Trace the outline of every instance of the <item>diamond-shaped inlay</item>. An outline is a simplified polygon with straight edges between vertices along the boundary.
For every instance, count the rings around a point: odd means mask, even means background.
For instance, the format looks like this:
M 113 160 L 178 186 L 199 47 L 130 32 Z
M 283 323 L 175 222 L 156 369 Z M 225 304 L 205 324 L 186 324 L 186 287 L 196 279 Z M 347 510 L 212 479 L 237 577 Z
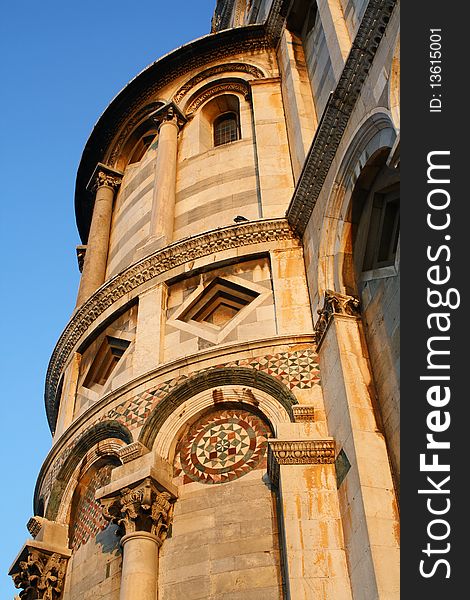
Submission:
M 180 443 L 175 463 L 176 475 L 181 475 L 184 483 L 195 481 L 211 484 L 227 482 L 237 478 L 260 465 L 266 454 L 266 441 L 269 436 L 269 429 L 260 417 L 243 410 L 225 410 L 214 412 L 198 421 Z
M 167 321 L 167 325 L 175 329 L 181 330 L 214 344 L 219 343 L 253 311 L 271 296 L 271 290 L 256 283 L 231 275 L 226 277 L 217 277 L 207 284 L 202 283 L 188 296 L 184 302 L 171 316 Z

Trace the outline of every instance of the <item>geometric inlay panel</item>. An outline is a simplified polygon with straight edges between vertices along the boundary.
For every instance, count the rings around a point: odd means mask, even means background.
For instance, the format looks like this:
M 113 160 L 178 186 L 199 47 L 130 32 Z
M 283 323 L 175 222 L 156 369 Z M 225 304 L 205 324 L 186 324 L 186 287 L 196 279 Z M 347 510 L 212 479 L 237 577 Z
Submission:
M 109 522 L 104 519 L 102 508 L 99 502 L 95 500 L 95 494 L 96 490 L 108 484 L 111 478 L 111 472 L 115 465 L 106 465 L 101 468 L 95 473 L 90 481 L 84 494 L 79 500 L 76 510 L 76 515 L 71 530 L 71 548 L 76 551 L 80 546 L 85 544 L 108 526 Z
M 204 417 L 194 424 L 180 443 L 175 461 L 175 475 L 180 477 L 182 483 L 188 483 L 194 481 L 209 484 L 217 484 L 232 481 L 242 476 L 253 469 L 266 466 L 267 439 L 270 434 L 268 427 L 261 418 L 247 411 L 237 409 L 215 411 Z

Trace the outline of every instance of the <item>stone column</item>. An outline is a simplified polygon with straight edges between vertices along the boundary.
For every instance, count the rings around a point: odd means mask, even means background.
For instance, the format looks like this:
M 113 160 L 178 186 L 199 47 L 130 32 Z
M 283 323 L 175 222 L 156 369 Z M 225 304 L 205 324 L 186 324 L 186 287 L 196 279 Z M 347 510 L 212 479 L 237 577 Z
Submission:
M 153 477 L 149 476 L 144 479 L 108 494 L 104 487 L 105 495 L 100 498 L 105 518 L 119 525 L 125 534 L 121 541 L 123 549 L 123 558 L 120 596 L 120 600 L 158 600 L 158 560 L 159 548 L 165 539 L 171 521 L 175 496 L 160 486 Z
M 150 226 L 150 242 L 158 248 L 168 245 L 172 242 L 173 236 L 176 190 L 178 135 L 179 128 L 185 120 L 175 105 L 169 104 L 158 111 L 154 118 L 159 124 L 158 148 L 155 171 L 155 183 Z
M 397 504 L 387 450 L 375 398 L 375 391 L 361 319 L 359 313 L 359 301 L 353 297 L 328 290 L 316 326 L 317 347 L 323 384 L 324 403 L 329 434 L 334 437 L 339 451 L 337 459 L 338 493 L 353 597 L 399 599 L 399 544 Z
M 122 174 L 111 169 L 102 164 L 98 164 L 87 187 L 91 190 L 96 191 L 92 220 L 90 228 L 77 300 L 77 307 L 90 297 L 97 288 L 104 283 L 105 279 L 114 197 L 122 179 Z

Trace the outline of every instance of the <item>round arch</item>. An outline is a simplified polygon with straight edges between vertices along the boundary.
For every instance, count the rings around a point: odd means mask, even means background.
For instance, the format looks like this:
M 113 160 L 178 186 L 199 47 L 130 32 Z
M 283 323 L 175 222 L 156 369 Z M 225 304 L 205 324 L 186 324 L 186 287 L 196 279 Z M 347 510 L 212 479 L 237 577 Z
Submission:
M 318 278 L 318 297 L 322 298 L 325 290 L 332 289 L 345 294 L 355 294 L 355 285 L 351 274 L 353 274 L 351 200 L 355 185 L 366 164 L 373 160 L 375 156 L 385 150 L 390 152 L 397 137 L 396 131 L 389 115 L 381 111 L 377 111 L 366 119 L 358 128 L 344 156 L 337 173 L 325 211 L 325 221 L 319 245 Z
M 51 493 L 47 505 L 46 514 L 46 518 L 50 520 L 55 520 L 58 514 L 65 491 L 74 472 L 80 463 L 95 446 L 105 440 L 115 439 L 120 440 L 125 444 L 130 444 L 133 440 L 132 435 L 128 429 L 122 424 L 116 421 L 109 420 L 98 423 L 85 432 L 76 442 L 69 455 L 60 469 L 52 487 Z M 35 501 L 35 511 L 39 504 L 39 497 Z
M 272 427 L 278 421 L 294 421 L 292 406 L 299 403 L 293 393 L 277 379 L 263 372 L 243 367 L 229 367 L 227 368 L 217 368 L 200 373 L 182 383 L 166 396 L 150 414 L 142 429 L 138 440 L 151 451 L 158 436 L 161 455 L 169 457 L 171 444 L 176 432 L 185 420 L 189 419 L 217 401 L 218 390 L 226 389 L 228 385 L 247 389 L 252 388 L 261 392 L 258 407 Z M 256 401 L 248 401 L 249 392 L 243 401 L 236 393 L 237 398 L 228 395 L 229 401 L 237 401 L 252 407 L 256 405 Z M 185 413 L 179 410 L 186 401 L 195 398 L 196 402 Z

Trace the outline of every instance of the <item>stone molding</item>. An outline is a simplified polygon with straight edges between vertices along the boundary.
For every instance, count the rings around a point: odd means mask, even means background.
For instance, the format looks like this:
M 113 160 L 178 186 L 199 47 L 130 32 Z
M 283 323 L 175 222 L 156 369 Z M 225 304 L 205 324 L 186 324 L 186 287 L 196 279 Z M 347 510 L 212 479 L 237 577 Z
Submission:
M 141 260 L 104 284 L 80 307 L 72 317 L 58 341 L 51 358 L 46 377 L 45 402 L 49 425 L 54 433 L 58 407 L 56 396 L 59 380 L 63 369 L 69 357 L 80 338 L 100 315 L 115 302 L 132 292 L 144 283 L 153 279 L 176 267 L 214 253 L 255 244 L 297 239 L 285 219 L 273 219 L 256 221 L 221 228 L 176 242 Z
M 36 546 L 34 542 L 25 545 L 9 572 L 15 587 L 22 590 L 19 595 L 20 600 L 59 600 L 62 596 L 65 578 L 67 563 L 71 553 L 63 553 Z
M 241 80 L 236 81 L 232 80 L 226 80 L 221 82 L 208 85 L 210 86 L 199 91 L 189 103 L 186 109 L 186 113 L 188 118 L 192 117 L 199 107 L 209 99 L 220 94 L 236 92 L 242 95 L 246 101 L 250 98 L 250 89 L 249 84 Z
M 335 459 L 335 447 L 334 440 L 282 440 L 270 439 L 268 442 L 269 451 L 279 465 L 314 464 L 333 464 Z
M 224 63 L 207 69 L 196 75 L 189 80 L 182 86 L 179 89 L 173 97 L 173 101 L 178 104 L 180 103 L 189 91 L 204 80 L 217 75 L 225 74 L 231 72 L 237 72 L 249 74 L 256 79 L 263 78 L 264 75 L 260 68 L 250 64 L 236 62 L 238 63 Z
M 173 505 L 176 499 L 174 495 L 165 490 L 161 491 L 153 478 L 148 477 L 133 486 L 126 487 L 109 497 L 99 498 L 103 508 L 104 518 L 121 527 L 125 535 L 141 531 L 155 535 L 161 545 L 167 536 L 168 529 L 172 521 Z
M 322 341 L 329 324 L 334 315 L 338 315 L 356 318 L 360 316 L 360 303 L 358 299 L 352 296 L 342 294 L 327 289 L 325 292 L 323 308 L 317 310 L 319 317 L 314 327 L 315 340 L 318 347 Z
M 102 163 L 98 163 L 95 168 L 93 173 L 87 185 L 87 190 L 95 193 L 99 187 L 109 187 L 116 191 L 122 182 L 123 173 L 115 170 Z
M 370 0 L 368 4 L 336 88 L 331 94 L 322 116 L 287 213 L 288 221 L 300 236 L 304 233 L 346 128 L 371 66 L 381 40 L 384 35 L 397 0 Z
M 134 460 L 149 452 L 149 450 L 142 444 L 138 440 L 121 448 L 118 453 L 119 457 L 123 464 L 125 464 Z
M 293 407 L 293 413 L 295 422 L 314 422 L 314 405 L 297 405 Z

